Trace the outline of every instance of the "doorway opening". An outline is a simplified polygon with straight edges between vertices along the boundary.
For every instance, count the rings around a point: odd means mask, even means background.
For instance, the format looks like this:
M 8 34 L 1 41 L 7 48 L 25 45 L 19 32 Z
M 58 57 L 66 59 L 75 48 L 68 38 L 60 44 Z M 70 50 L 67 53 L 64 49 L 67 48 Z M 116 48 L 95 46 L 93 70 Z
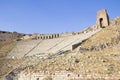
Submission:
M 100 23 L 100 27 L 103 27 L 103 18 L 100 18 L 99 21 Z

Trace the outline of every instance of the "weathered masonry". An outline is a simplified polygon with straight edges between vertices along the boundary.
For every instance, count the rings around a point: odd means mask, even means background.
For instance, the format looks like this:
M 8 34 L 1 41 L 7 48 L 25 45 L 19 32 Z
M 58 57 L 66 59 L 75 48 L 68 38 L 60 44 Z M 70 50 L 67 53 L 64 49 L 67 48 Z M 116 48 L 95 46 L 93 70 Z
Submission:
M 57 38 L 61 35 L 57 34 L 34 34 L 34 38 L 37 39 L 50 39 Z
M 51 39 L 64 37 L 68 36 L 77 35 L 88 32 L 92 30 L 92 28 L 94 29 L 95 26 L 96 30 L 97 29 L 101 28 L 105 26 L 109 26 L 109 24 L 110 24 L 108 15 L 106 9 L 103 9 L 97 12 L 97 14 L 96 25 L 95 23 L 94 27 L 91 27 L 86 29 L 87 30 L 76 32 L 68 32 L 64 33 L 52 34 L 22 34 L 15 32 L 1 31 L 0 32 L 0 40 L 15 40 L 20 39 L 24 40 L 31 39 L 39 40 L 40 38 L 40 40 Z
M 81 31 L 81 32 L 69 32 L 69 33 L 61 33 L 61 34 L 34 34 L 32 36 L 33 39 L 38 40 L 38 39 L 44 40 L 44 39 L 54 39 L 54 38 L 66 37 L 66 36 L 78 35 L 78 34 L 81 34 L 84 33 L 85 31 Z M 86 30 L 87 31 L 87 30 Z
M 109 18 L 106 10 L 104 9 L 99 11 L 98 11 L 97 15 L 97 19 L 96 24 L 98 27 L 108 26 L 109 24 Z
M 103 9 L 97 12 L 97 18 L 95 26 L 98 28 L 103 28 L 101 27 L 109 26 L 109 17 L 107 13 L 106 9 Z M 92 28 L 89 29 L 88 27 L 88 29 L 83 32 L 74 32 L 62 34 L 36 34 L 32 35 L 34 36 L 34 39 L 44 39 L 42 40 L 47 39 L 52 39 L 66 36 L 74 35 L 84 33 L 86 31 L 88 32 L 92 30 L 89 30 Z

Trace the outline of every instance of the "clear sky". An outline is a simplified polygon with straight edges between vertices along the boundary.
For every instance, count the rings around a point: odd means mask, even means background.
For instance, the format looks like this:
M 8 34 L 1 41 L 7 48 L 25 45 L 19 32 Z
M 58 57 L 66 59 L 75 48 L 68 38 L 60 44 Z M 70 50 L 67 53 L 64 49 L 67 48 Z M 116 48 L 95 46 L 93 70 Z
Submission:
M 97 11 L 102 9 L 105 8 L 106 8 L 109 15 L 110 19 L 112 19 L 118 16 L 120 16 L 120 0 L 0 0 L 0 30 L 11 31 L 16 31 L 22 33 L 59 33 L 66 32 L 79 31 L 96 23 L 96 15 Z

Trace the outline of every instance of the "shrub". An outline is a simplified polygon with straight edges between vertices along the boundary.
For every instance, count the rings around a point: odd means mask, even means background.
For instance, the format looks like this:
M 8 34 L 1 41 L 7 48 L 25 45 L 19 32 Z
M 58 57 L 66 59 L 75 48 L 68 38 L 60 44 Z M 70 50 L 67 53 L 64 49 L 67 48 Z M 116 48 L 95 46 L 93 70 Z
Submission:
M 107 28 L 105 26 L 101 26 L 101 28 Z
M 111 65 L 107 70 L 108 74 L 110 74 L 114 72 L 115 71 L 113 67 Z
M 52 80 L 51 76 L 47 76 L 42 80 Z
M 39 78 L 35 79 L 38 80 L 39 80 Z

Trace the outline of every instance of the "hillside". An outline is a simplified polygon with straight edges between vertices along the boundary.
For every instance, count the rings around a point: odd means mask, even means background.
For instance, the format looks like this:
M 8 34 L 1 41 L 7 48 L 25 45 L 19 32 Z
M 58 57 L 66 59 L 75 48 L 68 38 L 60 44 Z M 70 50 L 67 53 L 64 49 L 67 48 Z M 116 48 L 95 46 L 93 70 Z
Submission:
M 81 44 L 81 46 L 80 50 L 83 51 L 88 51 L 99 50 L 103 50 L 101 49 L 112 47 L 117 45 L 115 44 L 118 44 L 120 39 L 120 35 L 118 34 L 120 34 L 118 30 L 117 31 L 117 27 L 113 27 L 109 26 L 110 27 L 107 27 L 103 29 L 95 35 L 92 37 L 88 39 L 84 42 Z
M 80 46 L 85 48 L 85 49 L 82 53 L 76 49 L 75 50 L 71 52 L 67 52 L 62 55 L 62 56 L 54 58 L 55 57 L 46 60 L 34 67 L 31 71 L 38 72 L 42 70 L 43 71 L 50 71 L 51 73 L 55 73 L 55 71 L 65 71 L 72 72 L 76 74 L 81 74 L 85 76 L 88 75 L 96 74 L 98 77 L 101 73 L 104 76 L 106 75 L 110 77 L 110 78 L 115 80 L 115 78 L 120 78 L 120 52 L 119 54 L 120 50 L 120 32 L 119 34 L 120 25 L 116 25 L 112 26 L 108 26 L 90 38 L 83 42 Z M 90 47 L 97 48 L 92 50 L 91 51 Z M 101 45 L 105 45 L 105 47 L 101 47 Z M 104 79 L 106 78 L 102 78 Z
M 81 51 L 83 48 L 83 52 L 85 49 L 86 51 L 101 50 L 105 48 L 109 48 L 115 46 L 117 45 L 115 44 L 118 44 L 120 40 L 120 18 L 119 17 L 117 18 L 113 21 L 111 21 L 111 25 L 110 26 L 106 26 L 106 28 L 104 28 L 99 32 L 92 37 L 83 42 L 80 47 L 81 47 Z
M 44 77 L 51 78 L 51 76 L 56 80 L 64 80 L 60 78 L 66 78 L 67 76 L 67 80 L 89 80 L 87 79 L 94 80 L 116 80 L 120 79 L 120 29 L 120 18 L 116 18 L 115 20 L 111 21 L 111 22 L 110 26 L 105 26 L 98 32 L 91 36 L 88 34 L 90 33 L 83 33 L 85 34 L 84 36 L 88 36 L 90 37 L 84 38 L 82 40 L 83 35 L 79 35 L 62 38 L 51 39 L 45 40 L 28 40 L 16 42 L 17 41 L 1 41 L 0 44 L 0 80 L 6 80 L 3 78 L 7 77 L 8 79 L 7 80 L 18 77 L 22 79 L 24 78 L 28 78 L 28 80 L 30 80 L 29 78 L 33 77 L 33 79 L 40 80 L 44 80 L 38 76 L 40 76 Z M 71 41 L 73 40 L 76 42 L 80 42 L 80 43 L 74 50 L 70 50 L 64 49 L 69 45 L 69 49 L 74 44 L 70 45 L 69 44 L 74 42 Z M 53 53 L 45 53 L 41 51 L 45 51 L 49 49 L 59 50 L 61 49 L 61 48 L 66 51 L 61 51 Z M 13 58 L 8 58 L 6 57 L 12 54 L 13 54 L 14 51 L 15 53 L 18 57 L 22 55 L 29 54 L 29 56 L 23 56 L 19 58 L 11 57 Z M 17 51 L 23 51 L 18 53 Z M 27 50 L 26 52 L 23 50 Z M 12 52 L 8 54 L 8 52 Z M 13 51 L 13 52 L 10 51 L 14 50 Z M 48 73 L 45 72 L 48 71 Z M 73 79 L 76 78 L 78 79 Z M 62 42 L 62 46 L 61 45 Z
M 15 41 L 0 41 L 0 58 L 5 57 L 7 54 L 9 52 L 15 47 L 16 43 Z

